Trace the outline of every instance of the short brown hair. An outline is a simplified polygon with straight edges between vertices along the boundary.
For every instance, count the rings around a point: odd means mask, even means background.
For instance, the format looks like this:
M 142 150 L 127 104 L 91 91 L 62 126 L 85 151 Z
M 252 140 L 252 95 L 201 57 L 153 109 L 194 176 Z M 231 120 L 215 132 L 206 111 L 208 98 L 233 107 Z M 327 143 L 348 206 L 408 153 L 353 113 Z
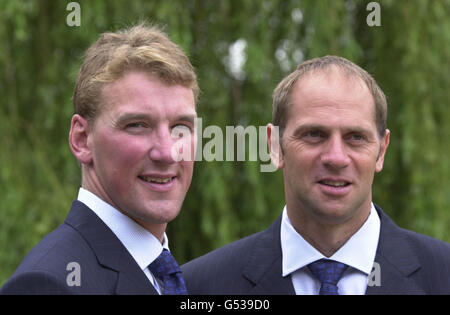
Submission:
M 80 115 L 89 120 L 94 120 L 100 107 L 101 99 L 101 92 L 104 85 L 119 80 L 127 71 L 143 71 L 156 76 L 161 80 L 169 85 L 179 84 L 192 90 L 196 101 L 199 93 L 199 89 L 195 72 L 187 57 L 179 47 L 169 39 L 165 33 L 155 26 L 150 26 L 143 23 L 136 26 L 115 32 L 109 32 L 101 34 L 100 38 L 87 50 L 77 78 L 73 99 L 75 113 Z
M 387 126 L 387 104 L 385 95 L 372 76 L 366 71 L 352 62 L 344 58 L 336 56 L 323 56 L 325 57 L 316 58 L 306 61 L 301 64 L 290 74 L 281 81 L 276 88 L 273 94 L 273 124 L 278 127 L 281 138 L 286 124 L 288 115 L 287 111 L 290 104 L 290 96 L 296 82 L 307 74 L 316 71 L 320 71 L 335 66 L 349 75 L 353 75 L 362 79 L 366 84 L 374 100 L 375 106 L 375 119 L 379 136 L 384 137 Z

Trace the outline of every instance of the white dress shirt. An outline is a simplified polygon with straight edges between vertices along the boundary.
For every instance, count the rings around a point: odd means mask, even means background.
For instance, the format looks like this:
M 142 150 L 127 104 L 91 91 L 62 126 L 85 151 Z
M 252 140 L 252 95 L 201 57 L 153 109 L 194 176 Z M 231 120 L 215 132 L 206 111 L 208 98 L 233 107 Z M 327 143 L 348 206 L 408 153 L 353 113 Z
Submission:
M 159 294 L 161 294 L 161 290 L 156 279 L 149 270 L 148 266 L 160 255 L 164 248 L 169 250 L 167 236 L 164 232 L 163 244 L 151 233 L 133 220 L 97 196 L 86 189 L 79 188 L 78 200 L 87 206 L 106 224 L 122 243 L 148 278 Z
M 362 295 L 366 292 L 368 281 L 368 277 L 372 271 L 376 253 L 380 231 L 380 220 L 376 211 L 372 203 L 370 215 L 361 228 L 336 252 L 329 259 L 343 263 L 349 266 L 338 283 L 339 294 L 344 295 Z M 327 258 L 306 241 L 293 227 L 288 217 L 287 212 L 285 207 L 282 214 L 281 231 L 282 265 L 282 276 L 285 277 L 291 274 L 292 282 L 297 295 L 317 295 L 320 290 L 320 282 L 315 278 L 307 267 L 307 265 L 315 261 L 323 258 Z

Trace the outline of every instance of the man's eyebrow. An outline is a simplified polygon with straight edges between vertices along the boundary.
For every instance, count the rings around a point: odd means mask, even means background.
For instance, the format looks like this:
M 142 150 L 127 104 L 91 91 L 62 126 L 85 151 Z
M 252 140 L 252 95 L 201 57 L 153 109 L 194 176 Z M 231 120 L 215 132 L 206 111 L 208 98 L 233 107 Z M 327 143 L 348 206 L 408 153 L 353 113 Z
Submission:
M 330 129 L 329 127 L 323 124 L 313 124 L 307 123 L 297 126 L 295 129 L 295 133 L 296 133 L 308 130 L 315 130 L 326 131 Z M 362 126 L 346 126 L 348 127 L 343 127 L 342 129 L 345 133 L 349 133 L 349 132 L 353 133 L 357 133 L 370 134 L 370 129 Z
M 369 134 L 371 133 L 369 129 L 359 126 L 352 126 L 350 127 L 344 129 L 344 130 L 351 133 L 356 133 Z
M 309 123 L 305 124 L 301 124 L 296 127 L 294 131 L 296 133 L 302 132 L 308 130 L 323 130 L 330 129 L 325 126 L 321 124 L 312 124 Z
M 119 116 L 116 120 L 116 124 L 120 125 L 121 124 L 131 121 L 138 120 L 145 120 L 150 118 L 148 117 L 152 117 L 148 114 L 142 113 L 126 113 L 119 115 Z
M 152 114 L 146 113 L 126 113 L 119 115 L 119 116 L 116 120 L 116 124 L 119 125 L 123 124 L 130 121 L 143 120 L 152 120 L 153 118 Z M 194 124 L 195 120 L 198 116 L 194 113 L 192 114 L 182 114 L 179 116 L 175 116 L 173 120 L 176 121 L 188 122 L 189 123 Z
M 197 116 L 196 114 L 188 114 L 186 115 L 184 114 L 179 116 L 174 120 L 179 121 L 187 122 L 193 124 L 195 123 L 195 118 L 196 120 Z

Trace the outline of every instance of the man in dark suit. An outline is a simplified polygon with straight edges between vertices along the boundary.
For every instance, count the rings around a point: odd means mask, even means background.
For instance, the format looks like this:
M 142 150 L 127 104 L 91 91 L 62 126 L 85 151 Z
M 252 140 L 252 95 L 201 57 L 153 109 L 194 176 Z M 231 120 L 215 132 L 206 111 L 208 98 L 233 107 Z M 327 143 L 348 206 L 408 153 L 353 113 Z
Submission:
M 266 126 L 272 162 L 283 171 L 286 205 L 280 217 L 268 229 L 225 246 L 192 261 L 182 267 L 190 294 L 378 294 L 450 294 L 450 244 L 399 228 L 372 200 L 372 184 L 375 172 L 381 172 L 391 132 L 386 128 L 387 106 L 385 96 L 373 78 L 365 71 L 346 59 L 334 56 L 326 56 L 307 61 L 300 65 L 278 85 L 274 93 L 273 110 L 273 123 Z
M 104 33 L 87 51 L 77 79 L 74 96 L 75 113 L 71 121 L 69 144 L 82 169 L 82 186 L 64 223 L 42 240 L 25 258 L 1 290 L 1 294 L 186 294 L 186 288 L 178 265 L 169 250 L 165 231 L 167 224 L 178 215 L 191 182 L 194 158 L 185 154 L 193 151 L 196 141 L 193 131 L 196 114 L 195 104 L 198 93 L 198 85 L 193 68 L 185 54 L 159 29 L 142 24 L 116 33 Z

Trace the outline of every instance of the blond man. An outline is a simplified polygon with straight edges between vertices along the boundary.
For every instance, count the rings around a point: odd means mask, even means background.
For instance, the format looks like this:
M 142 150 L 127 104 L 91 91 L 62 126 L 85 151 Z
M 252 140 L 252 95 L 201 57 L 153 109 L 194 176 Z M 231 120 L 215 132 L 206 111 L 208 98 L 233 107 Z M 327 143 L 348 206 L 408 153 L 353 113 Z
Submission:
M 195 72 L 186 55 L 160 29 L 142 24 L 116 33 L 105 33 L 87 50 L 77 80 L 73 99 L 75 110 L 71 123 L 68 145 L 81 166 L 82 182 L 78 195 L 64 223 L 42 240 L 26 257 L 2 289 L 2 294 L 187 294 L 181 271 L 170 252 L 165 231 L 167 224 L 178 215 L 191 182 L 193 170 L 193 159 L 178 160 L 172 151 L 175 142 L 183 141 L 183 146 L 195 147 L 195 138 L 193 133 L 198 87 Z M 182 139 L 173 136 L 182 134 Z

